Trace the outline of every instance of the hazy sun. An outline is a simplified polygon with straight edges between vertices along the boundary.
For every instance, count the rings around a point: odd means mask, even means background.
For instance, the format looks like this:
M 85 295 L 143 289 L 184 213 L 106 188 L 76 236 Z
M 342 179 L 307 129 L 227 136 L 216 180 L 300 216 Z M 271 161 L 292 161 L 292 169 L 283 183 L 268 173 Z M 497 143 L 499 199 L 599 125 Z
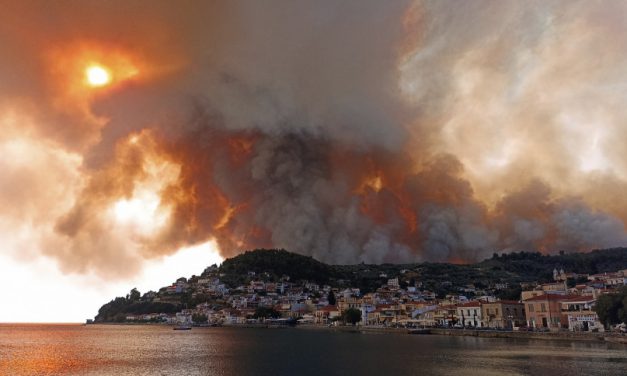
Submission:
M 99 86 L 103 86 L 111 82 L 111 76 L 108 70 L 101 66 L 97 65 L 93 65 L 88 67 L 85 71 L 86 80 L 89 85 L 97 87 Z

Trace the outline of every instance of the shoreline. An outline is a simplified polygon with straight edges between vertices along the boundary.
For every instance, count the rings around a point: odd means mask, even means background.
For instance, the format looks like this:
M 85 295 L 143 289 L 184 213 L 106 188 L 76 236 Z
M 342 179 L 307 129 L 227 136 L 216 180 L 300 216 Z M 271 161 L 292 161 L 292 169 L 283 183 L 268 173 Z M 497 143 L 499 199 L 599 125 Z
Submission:
M 315 325 L 300 324 L 293 327 L 284 325 L 277 325 L 260 323 L 258 324 L 234 324 L 217 326 L 223 328 L 248 329 L 288 329 L 311 330 L 329 331 L 353 333 L 370 333 L 404 335 L 431 335 L 465 337 L 498 338 L 506 338 L 536 340 L 549 340 L 568 341 L 607 342 L 627 345 L 627 335 L 616 333 L 568 332 L 518 332 L 512 331 L 490 330 L 459 329 L 437 328 L 427 328 L 431 332 L 428 334 L 408 334 L 408 328 L 375 327 L 367 326 L 337 326 Z M 93 323 L 86 326 L 99 325 L 162 326 L 170 327 L 175 325 L 156 323 Z M 193 328 L 203 328 L 210 329 L 215 327 L 209 326 L 193 326 Z
M 489 330 L 452 329 L 442 328 L 427 328 L 431 332 L 428 334 L 409 334 L 407 328 L 370 327 L 368 326 L 340 326 L 334 327 L 315 325 L 297 325 L 294 329 L 309 330 L 323 330 L 354 333 L 370 333 L 404 335 L 431 335 L 465 337 L 498 338 L 512 338 L 517 339 L 540 340 L 576 341 L 599 342 L 607 342 L 623 344 L 627 345 L 627 335 L 615 333 L 599 333 L 567 332 L 517 332 L 511 331 Z M 260 328 L 276 328 L 275 326 L 269 327 L 266 325 L 253 326 L 249 325 L 226 325 L 223 327 Z

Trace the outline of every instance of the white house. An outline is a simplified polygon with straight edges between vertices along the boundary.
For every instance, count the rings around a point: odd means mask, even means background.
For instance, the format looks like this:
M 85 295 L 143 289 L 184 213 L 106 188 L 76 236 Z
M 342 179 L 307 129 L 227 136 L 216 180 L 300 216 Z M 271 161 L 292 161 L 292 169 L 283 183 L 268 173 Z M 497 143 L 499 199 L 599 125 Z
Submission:
M 561 308 L 562 314 L 566 316 L 569 330 L 574 331 L 586 331 L 593 330 L 604 331 L 604 327 L 593 308 L 597 300 L 589 296 L 583 296 L 581 297 L 569 299 L 561 302 Z
M 460 304 L 457 308 L 457 317 L 460 323 L 465 327 L 483 327 L 482 320 L 481 307 L 481 303 L 477 301 L 471 301 L 463 304 Z

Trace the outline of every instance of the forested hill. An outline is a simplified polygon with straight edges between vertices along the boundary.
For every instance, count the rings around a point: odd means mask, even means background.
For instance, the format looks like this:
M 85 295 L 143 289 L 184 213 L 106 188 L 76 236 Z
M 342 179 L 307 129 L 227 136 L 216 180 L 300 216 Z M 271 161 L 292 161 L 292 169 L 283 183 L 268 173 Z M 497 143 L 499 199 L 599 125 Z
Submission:
M 523 276 L 535 277 L 537 279 L 542 278 L 546 279 L 551 277 L 554 267 L 561 268 L 568 272 L 573 272 L 581 274 L 593 274 L 616 271 L 627 268 L 627 248 L 612 248 L 614 249 L 596 250 L 586 253 L 561 253 L 557 255 L 543 255 L 539 253 L 523 252 L 515 253 L 510 253 L 499 255 L 495 254 L 492 258 L 474 265 L 475 267 L 490 268 L 494 270 L 500 269 Z
M 198 280 L 217 279 L 229 289 L 247 285 L 252 281 L 261 280 L 268 282 L 288 281 L 296 285 L 304 281 L 341 288 L 350 287 L 359 289 L 362 294 L 376 290 L 392 278 L 398 278 L 401 287 L 413 286 L 435 292 L 439 298 L 449 293 L 467 293 L 469 287 L 494 292 L 498 297 L 506 299 L 519 299 L 521 282 L 551 282 L 554 269 L 581 274 L 593 274 L 627 269 L 627 248 L 616 248 L 582 253 L 545 255 L 535 252 L 524 252 L 501 254 L 475 264 L 460 265 L 444 263 L 328 265 L 306 256 L 275 249 L 270 250 L 262 249 L 249 251 L 224 261 L 222 265 L 209 267 L 199 276 L 181 278 L 186 288 L 177 292 L 163 286 L 158 292 L 152 292 L 142 295 L 134 289 L 127 297 L 119 297 L 102 306 L 96 318 L 97 322 L 123 319 L 126 314 L 136 314 L 159 312 L 169 313 L 210 300 L 198 286 Z M 579 281 L 568 281 L 572 284 Z
M 551 280 L 553 270 L 562 268 L 566 271 L 582 274 L 592 274 L 627 269 L 627 248 L 614 248 L 616 249 L 597 250 L 587 253 L 567 253 L 555 255 L 546 255 L 536 252 L 516 252 L 499 255 L 495 253 L 493 257 L 479 263 L 462 265 L 441 263 L 393 264 L 370 265 L 366 264 L 348 265 L 327 265 L 312 258 L 288 252 L 284 250 L 266 250 L 262 249 L 246 252 L 233 258 L 225 260 L 219 270 L 224 274 L 223 279 L 228 285 L 233 286 L 245 282 L 248 272 L 265 273 L 270 279 L 288 276 L 294 281 L 307 280 L 321 284 L 348 284 L 368 290 L 372 287 L 377 287 L 384 278 L 393 278 L 401 275 L 401 271 L 408 271 L 417 279 L 427 283 L 448 282 L 454 285 L 460 285 L 479 282 L 485 284 L 500 282 L 514 283 L 532 281 L 542 282 Z
M 278 249 L 257 249 L 259 250 L 248 251 L 235 257 L 225 260 L 220 267 L 220 272 L 226 274 L 227 280 L 232 284 L 246 276 L 251 272 L 257 274 L 266 273 L 274 277 L 288 276 L 294 280 L 306 280 L 320 284 L 325 284 L 334 278 L 338 276 L 333 267 L 318 261 L 312 258 Z

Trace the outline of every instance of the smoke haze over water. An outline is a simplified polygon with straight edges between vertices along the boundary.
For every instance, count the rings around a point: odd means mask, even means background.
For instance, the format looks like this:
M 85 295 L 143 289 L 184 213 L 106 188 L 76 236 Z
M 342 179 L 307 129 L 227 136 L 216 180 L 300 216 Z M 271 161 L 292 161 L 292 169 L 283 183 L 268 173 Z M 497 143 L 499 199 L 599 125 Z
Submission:
M 331 263 L 443 261 L 472 262 L 498 252 L 525 250 L 578 251 L 626 245 L 627 119 L 627 4 L 620 2 L 561 1 L 274 1 L 177 2 L 82 2 L 80 6 L 62 2 L 2 2 L 0 16 L 0 150 L 4 157 L 0 164 L 0 234 L 12 256 L 23 259 L 43 255 L 55 259 L 62 271 L 123 278 L 140 270 L 145 260 L 171 254 L 184 247 L 215 239 L 224 257 L 255 247 L 281 247 Z M 85 86 L 82 70 L 90 63 L 100 63 L 113 71 L 111 86 L 96 89 Z

